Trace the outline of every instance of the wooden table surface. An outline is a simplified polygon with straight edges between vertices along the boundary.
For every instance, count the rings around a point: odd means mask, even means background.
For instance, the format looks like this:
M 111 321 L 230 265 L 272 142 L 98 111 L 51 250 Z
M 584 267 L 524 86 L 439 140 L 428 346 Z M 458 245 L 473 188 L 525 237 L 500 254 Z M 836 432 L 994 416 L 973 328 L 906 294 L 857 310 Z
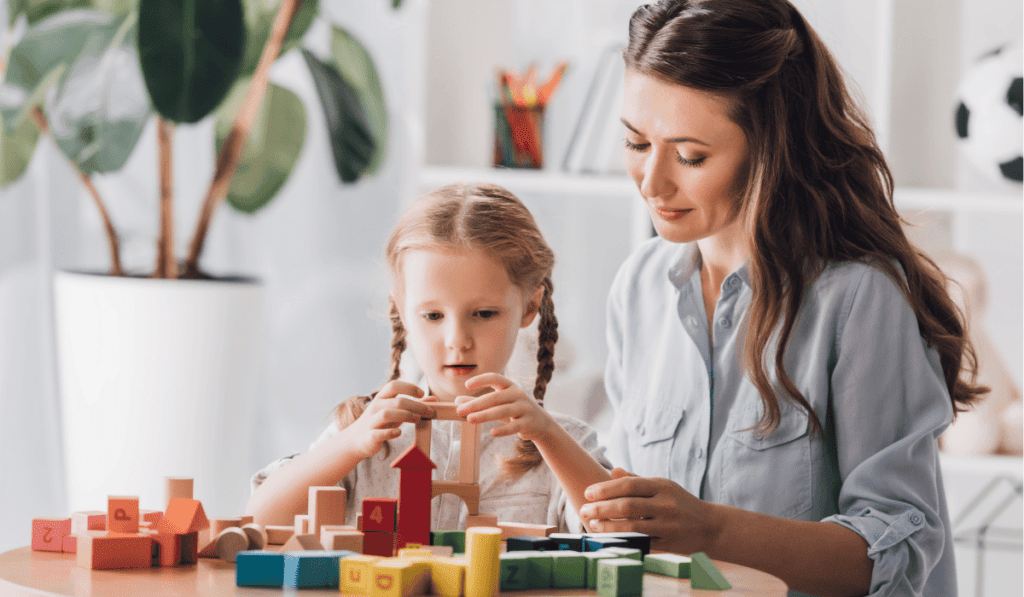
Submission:
M 118 570 L 93 570 L 77 567 L 75 554 L 33 551 L 27 546 L 0 554 L 0 595 L 16 597 L 66 596 L 85 597 L 122 597 L 139 596 L 212 597 L 216 596 L 267 597 L 278 593 L 272 588 L 237 587 L 235 579 L 235 565 L 215 558 L 200 558 L 196 566 Z M 738 565 L 715 561 L 720 570 L 733 587 L 730 591 L 691 590 L 688 580 L 648 574 L 644 578 L 644 597 L 660 597 L 672 595 L 692 595 L 732 597 L 739 595 L 773 597 L 786 597 L 787 587 L 780 579 L 766 573 Z M 527 591 L 505 592 L 504 595 L 597 595 L 594 591 L 574 589 L 540 589 Z M 321 590 L 282 588 L 279 593 L 304 597 L 327 596 L 338 597 L 342 594 L 336 589 Z

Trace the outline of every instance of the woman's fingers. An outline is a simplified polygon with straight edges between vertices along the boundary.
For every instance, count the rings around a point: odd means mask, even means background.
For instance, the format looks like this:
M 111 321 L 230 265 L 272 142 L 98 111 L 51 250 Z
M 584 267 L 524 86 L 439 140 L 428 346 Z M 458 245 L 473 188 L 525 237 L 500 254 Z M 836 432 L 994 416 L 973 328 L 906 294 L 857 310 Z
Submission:
M 590 520 L 623 519 L 637 519 L 653 517 L 655 513 L 655 507 L 650 498 L 646 497 L 621 497 L 615 499 L 589 503 L 582 506 L 580 510 L 580 517 Z
M 613 470 L 613 480 L 594 484 L 585 489 L 584 497 L 591 502 L 603 501 L 628 496 L 652 497 L 658 492 L 659 486 L 658 479 L 640 477 L 629 474 L 616 478 L 616 474 Z

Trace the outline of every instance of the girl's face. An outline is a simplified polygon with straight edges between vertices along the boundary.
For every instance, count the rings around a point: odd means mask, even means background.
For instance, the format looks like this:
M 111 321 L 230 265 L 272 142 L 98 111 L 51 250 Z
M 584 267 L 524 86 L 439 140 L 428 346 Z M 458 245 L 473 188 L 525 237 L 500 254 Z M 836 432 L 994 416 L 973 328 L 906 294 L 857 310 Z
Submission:
M 403 255 L 401 265 L 401 296 L 396 298 L 407 335 L 407 342 L 420 366 L 427 375 L 431 393 L 443 399 L 451 399 L 459 395 L 471 395 L 464 387 L 467 380 L 482 373 L 502 373 L 513 352 L 519 329 L 529 325 L 536 314 L 536 308 L 527 309 L 523 290 L 512 283 L 502 265 L 479 250 L 410 250 Z M 483 388 L 471 394 L 478 395 L 491 390 Z
M 728 117 L 728 103 L 723 99 L 683 86 L 670 83 L 627 69 L 622 120 L 626 127 L 625 163 L 627 170 L 636 183 L 648 207 L 657 233 L 667 240 L 680 243 L 694 241 L 722 234 L 742 235 L 739 213 L 739 198 L 746 177 L 749 152 L 746 137 L 741 128 Z

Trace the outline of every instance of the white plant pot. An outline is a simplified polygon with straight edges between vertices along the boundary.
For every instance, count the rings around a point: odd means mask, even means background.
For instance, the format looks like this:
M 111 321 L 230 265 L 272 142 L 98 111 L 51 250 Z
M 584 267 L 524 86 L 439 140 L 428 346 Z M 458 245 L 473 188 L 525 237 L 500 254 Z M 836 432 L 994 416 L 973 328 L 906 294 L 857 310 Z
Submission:
M 249 493 L 254 405 L 262 361 L 265 323 L 262 286 L 258 282 L 169 280 L 57 272 L 54 283 L 59 376 L 68 503 L 70 510 L 105 509 L 108 495 L 139 495 L 141 508 L 164 510 L 164 476 L 193 477 L 195 495 L 209 515 L 242 515 Z

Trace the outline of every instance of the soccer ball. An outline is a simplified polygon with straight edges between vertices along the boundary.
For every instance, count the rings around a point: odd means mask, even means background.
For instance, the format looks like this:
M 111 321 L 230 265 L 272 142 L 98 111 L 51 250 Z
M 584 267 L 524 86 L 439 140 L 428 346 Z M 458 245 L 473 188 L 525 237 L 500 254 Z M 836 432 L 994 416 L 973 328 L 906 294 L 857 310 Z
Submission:
M 1022 179 L 1022 133 L 1024 125 L 1022 118 L 1022 55 L 1020 40 L 995 49 L 978 59 L 966 73 L 958 87 L 957 95 L 959 102 L 955 112 L 955 125 L 960 147 L 968 160 L 991 178 L 1020 183 Z

